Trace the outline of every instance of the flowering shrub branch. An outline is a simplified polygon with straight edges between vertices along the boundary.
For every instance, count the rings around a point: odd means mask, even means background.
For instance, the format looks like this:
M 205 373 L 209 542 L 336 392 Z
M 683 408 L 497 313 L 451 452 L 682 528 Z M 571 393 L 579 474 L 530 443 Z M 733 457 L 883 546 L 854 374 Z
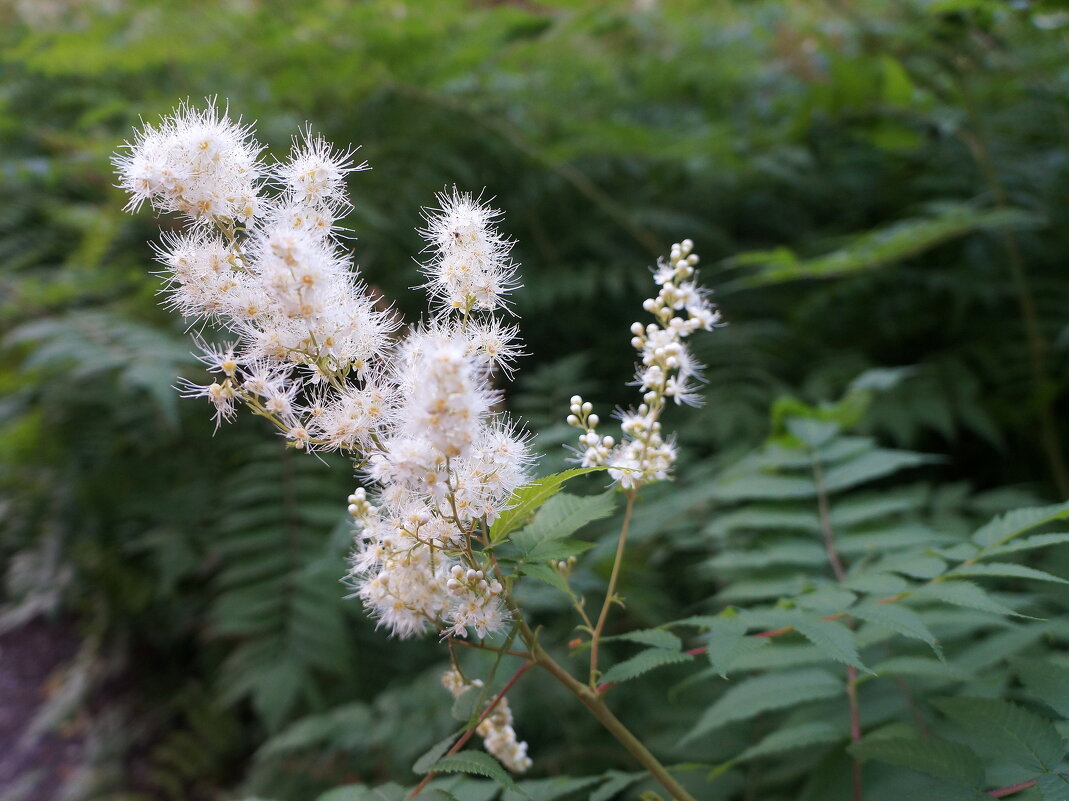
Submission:
M 716 325 L 719 316 L 698 284 L 692 242 L 677 244 L 653 274 L 659 293 L 643 304 L 655 321 L 632 326 L 642 403 L 621 415 L 622 438 L 598 435 L 599 418 L 579 395 L 572 399 L 568 423 L 581 429 L 579 460 L 584 469 L 532 482 L 529 437 L 505 414 L 493 411 L 500 397 L 489 383 L 495 371 L 509 375 L 520 350 L 517 327 L 506 321 L 510 293 L 519 286 L 511 241 L 496 229 L 501 212 L 455 188 L 437 195 L 438 207 L 425 212 L 423 273 L 431 310 L 427 321 L 401 332 L 399 318 L 368 292 L 343 247 L 338 222 L 350 208 L 344 178 L 367 167 L 306 129 L 295 140 L 287 160 L 268 164 L 251 128 L 212 104 L 202 111 L 184 104 L 155 126 L 146 125 L 114 160 L 132 212 L 144 205 L 181 216 L 185 229 L 165 236 L 157 250 L 166 283 L 166 304 L 194 324 L 220 327 L 235 338 L 222 346 L 194 337 L 213 379 L 209 384 L 181 383 L 182 395 L 209 400 L 217 426 L 233 419 L 240 405 L 271 423 L 290 447 L 310 452 L 340 451 L 355 459 L 363 484 L 347 500 L 358 531 L 349 580 L 372 618 L 401 639 L 434 632 L 448 644 L 453 667 L 442 681 L 455 697 L 483 684 L 462 674 L 453 647 L 475 647 L 527 660 L 449 753 L 453 756 L 476 731 L 487 749 L 514 773 L 528 770 L 527 744 L 517 739 L 505 694 L 528 668 L 538 664 L 569 689 L 677 800 L 692 798 L 609 710 L 597 690 L 599 646 L 616 590 L 636 496 L 644 485 L 668 478 L 677 450 L 659 421 L 667 401 L 694 403 L 699 370 L 684 339 Z M 604 468 L 628 499 L 604 603 L 594 624 L 566 583 L 576 555 L 539 550 L 536 542 L 522 559 L 499 559 L 497 549 L 572 476 Z M 548 564 L 555 580 L 570 595 L 591 638 L 589 682 L 582 684 L 548 655 L 511 596 L 516 579 Z M 512 629 L 504 647 L 485 639 Z M 507 647 L 517 633 L 528 650 Z M 549 536 L 563 539 L 572 531 L 554 529 Z

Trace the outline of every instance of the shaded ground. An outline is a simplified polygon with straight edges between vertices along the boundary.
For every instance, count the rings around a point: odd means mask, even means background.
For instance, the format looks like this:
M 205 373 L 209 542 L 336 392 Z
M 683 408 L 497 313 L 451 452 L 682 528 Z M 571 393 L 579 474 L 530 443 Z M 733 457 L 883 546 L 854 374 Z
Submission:
M 54 801 L 62 782 L 80 765 L 84 745 L 78 733 L 49 733 L 32 742 L 26 742 L 25 734 L 35 714 L 47 698 L 49 680 L 56 668 L 74 656 L 78 646 L 77 635 L 70 626 L 35 622 L 0 636 L 0 801 Z

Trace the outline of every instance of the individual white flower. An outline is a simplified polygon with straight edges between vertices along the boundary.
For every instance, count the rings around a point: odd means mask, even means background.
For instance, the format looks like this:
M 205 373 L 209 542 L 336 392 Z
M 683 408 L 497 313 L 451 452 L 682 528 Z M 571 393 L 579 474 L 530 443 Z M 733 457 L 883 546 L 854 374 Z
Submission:
M 236 414 L 235 403 L 236 394 L 233 383 L 229 379 L 225 379 L 221 382 L 213 382 L 207 385 L 201 385 L 184 378 L 180 378 L 177 387 L 182 397 L 189 398 L 203 397 L 209 399 L 215 410 L 213 417 L 217 430 L 223 421 L 229 422 L 233 420 Z

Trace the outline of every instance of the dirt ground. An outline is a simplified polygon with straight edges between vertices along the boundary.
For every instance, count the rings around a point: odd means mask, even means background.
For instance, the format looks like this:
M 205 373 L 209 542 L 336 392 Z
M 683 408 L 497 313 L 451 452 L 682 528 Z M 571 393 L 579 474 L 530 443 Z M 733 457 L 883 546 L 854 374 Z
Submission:
M 49 682 L 56 669 L 73 657 L 78 647 L 77 635 L 71 626 L 37 621 L 0 636 L 0 801 L 54 801 L 63 782 L 80 764 L 84 746 L 77 732 L 49 733 L 33 742 L 26 741 L 25 733 L 36 712 L 47 698 Z

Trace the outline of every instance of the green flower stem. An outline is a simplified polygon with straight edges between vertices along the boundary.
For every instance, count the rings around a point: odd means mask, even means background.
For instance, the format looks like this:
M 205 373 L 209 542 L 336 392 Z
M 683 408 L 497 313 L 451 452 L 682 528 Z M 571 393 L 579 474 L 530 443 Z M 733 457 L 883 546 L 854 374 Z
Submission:
M 521 635 L 534 658 L 534 662 L 544 669 L 574 695 L 591 713 L 639 762 L 668 792 L 675 801 L 695 801 L 694 797 L 676 781 L 665 767 L 643 744 L 611 711 L 597 690 L 577 680 L 542 648 L 528 625 L 521 618 L 519 623 Z
M 602 632 L 615 596 L 615 590 L 626 546 L 627 537 L 637 495 L 637 490 L 633 489 L 628 492 L 628 499 L 617 548 L 604 602 L 596 625 L 592 633 L 591 644 L 589 685 L 593 688 L 597 686 L 599 648 Z

